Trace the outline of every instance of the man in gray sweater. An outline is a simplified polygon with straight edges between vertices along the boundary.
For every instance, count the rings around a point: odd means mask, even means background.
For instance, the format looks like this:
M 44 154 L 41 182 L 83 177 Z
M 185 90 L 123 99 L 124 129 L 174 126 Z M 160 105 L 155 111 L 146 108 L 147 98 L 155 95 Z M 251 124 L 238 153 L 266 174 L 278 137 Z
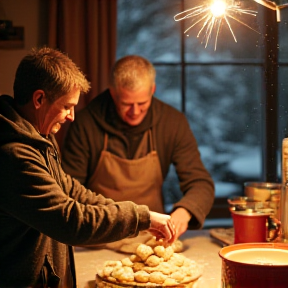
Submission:
M 16 73 L 14 85 L 14 98 L 3 94 L 0 98 L 0 187 L 0 287 L 40 287 L 71 288 L 76 286 L 72 245 L 93 245 L 115 241 L 128 237 L 136 237 L 140 231 L 147 230 L 158 238 L 162 238 L 169 243 L 174 242 L 176 233 L 174 226 L 169 216 L 150 211 L 146 205 L 138 205 L 130 201 L 117 202 L 85 188 L 75 179 L 65 173 L 61 167 L 58 148 L 54 135 L 65 121 L 74 121 L 74 108 L 78 102 L 81 92 L 88 92 L 90 85 L 82 73 L 68 57 L 59 51 L 44 47 L 38 50 L 34 48 L 20 63 Z

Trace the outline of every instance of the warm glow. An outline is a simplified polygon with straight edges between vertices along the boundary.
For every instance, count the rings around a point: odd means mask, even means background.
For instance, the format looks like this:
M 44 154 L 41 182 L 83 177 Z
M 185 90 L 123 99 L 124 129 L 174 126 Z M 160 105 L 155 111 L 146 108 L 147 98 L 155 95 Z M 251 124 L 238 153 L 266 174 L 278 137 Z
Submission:
M 225 2 L 220 0 L 216 0 L 211 4 L 210 8 L 211 12 L 214 17 L 221 17 L 225 14 L 226 6 L 227 6 Z
M 250 26 L 241 20 L 240 17 L 245 15 L 248 16 L 256 16 L 258 12 L 253 10 L 247 9 L 242 9 L 240 5 L 235 3 L 228 0 L 215 0 L 211 5 L 211 2 L 207 0 L 203 0 L 203 4 L 186 10 L 175 15 L 174 18 L 175 21 L 185 20 L 186 19 L 191 18 L 191 25 L 183 32 L 186 33 L 192 28 L 198 26 L 199 28 L 197 36 L 198 37 L 202 36 L 202 43 L 205 42 L 205 48 L 207 47 L 208 43 L 212 38 L 213 34 L 215 35 L 214 50 L 216 50 L 218 38 L 220 34 L 221 28 L 223 24 L 226 24 L 235 42 L 237 42 L 237 40 L 232 27 L 232 22 L 235 21 L 249 28 L 258 33 L 260 33 L 255 30 Z

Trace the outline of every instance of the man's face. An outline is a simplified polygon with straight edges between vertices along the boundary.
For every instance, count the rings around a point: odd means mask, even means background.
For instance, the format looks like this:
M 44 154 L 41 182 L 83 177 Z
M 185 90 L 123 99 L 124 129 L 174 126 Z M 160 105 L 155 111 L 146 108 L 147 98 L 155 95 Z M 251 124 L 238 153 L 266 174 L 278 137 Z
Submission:
M 74 88 L 72 91 L 67 94 L 62 96 L 52 103 L 50 103 L 44 96 L 43 102 L 37 111 L 37 126 L 41 134 L 46 135 L 51 133 L 56 134 L 60 129 L 62 124 L 66 123 L 66 120 L 70 121 L 74 121 L 74 108 L 77 104 L 79 100 L 80 95 L 80 91 L 78 88 Z
M 151 88 L 150 84 L 145 86 L 146 87 L 141 87 L 135 91 L 131 91 L 122 88 L 118 88 L 117 91 L 112 88 L 109 89 L 116 107 L 118 114 L 123 121 L 131 126 L 136 126 L 140 124 L 144 119 L 151 104 L 153 94 L 155 90 L 155 85 Z

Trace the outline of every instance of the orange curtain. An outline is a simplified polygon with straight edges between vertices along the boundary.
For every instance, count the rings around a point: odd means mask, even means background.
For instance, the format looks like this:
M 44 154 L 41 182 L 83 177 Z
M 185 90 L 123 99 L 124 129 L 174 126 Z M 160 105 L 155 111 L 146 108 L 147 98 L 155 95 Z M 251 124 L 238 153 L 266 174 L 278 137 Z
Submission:
M 108 87 L 108 79 L 110 70 L 116 58 L 117 15 L 117 0 L 49 0 L 49 37 L 48 44 L 50 47 L 57 48 L 67 54 L 80 68 L 84 72 L 91 84 L 91 91 L 87 95 L 80 97 L 79 103 L 75 110 L 78 111 L 84 107 L 98 94 Z M 69 124 L 67 122 L 56 135 L 60 148 Z

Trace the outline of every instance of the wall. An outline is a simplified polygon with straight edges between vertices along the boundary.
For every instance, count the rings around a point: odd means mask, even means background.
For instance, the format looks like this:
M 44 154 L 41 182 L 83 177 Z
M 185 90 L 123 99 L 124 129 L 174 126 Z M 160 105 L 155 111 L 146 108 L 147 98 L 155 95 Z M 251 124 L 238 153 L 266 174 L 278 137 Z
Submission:
M 48 11 L 47 7 L 49 0 L 0 0 L 0 19 L 13 21 L 13 26 L 24 26 L 24 33 L 25 37 L 23 49 L 0 49 L 0 94 L 6 94 L 13 95 L 13 85 L 15 72 L 20 61 L 32 47 L 39 47 L 47 43 Z

